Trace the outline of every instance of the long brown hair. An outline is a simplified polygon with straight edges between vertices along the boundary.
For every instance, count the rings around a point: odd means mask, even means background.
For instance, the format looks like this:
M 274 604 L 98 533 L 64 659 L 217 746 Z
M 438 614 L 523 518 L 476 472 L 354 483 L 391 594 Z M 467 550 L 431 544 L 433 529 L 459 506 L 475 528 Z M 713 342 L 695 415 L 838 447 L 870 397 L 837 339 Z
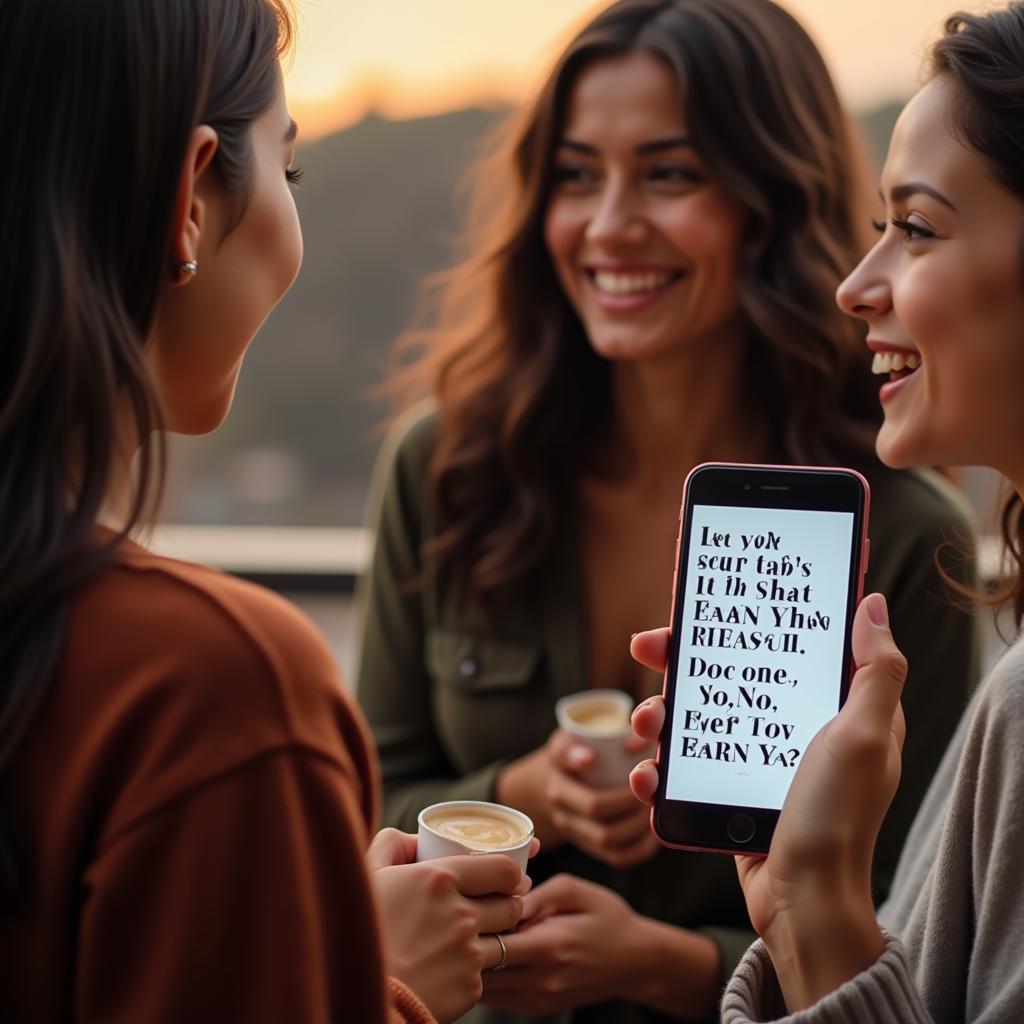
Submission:
M 145 515 L 162 477 L 161 414 L 142 356 L 165 288 L 173 273 L 172 230 L 177 187 L 191 133 L 198 124 L 211 124 L 220 139 L 214 163 L 225 187 L 243 208 L 251 177 L 250 123 L 271 107 L 279 84 L 279 54 L 291 38 L 287 0 L 4 0 L 0 7 L 0 114 L 6 147 L 4 188 L 0 194 L 0 323 L 3 333 L 0 380 L 0 772 L 10 762 L 43 696 L 59 656 L 67 598 L 107 559 L 117 542 L 97 548 L 93 531 L 115 468 L 119 404 L 127 397 L 142 444 L 128 528 Z M 19 885 L 11 824 L 0 814 L 0 891 L 11 897 Z
M 770 0 L 619 0 L 586 26 L 564 52 L 534 102 L 508 125 L 477 172 L 468 236 L 469 258 L 430 285 L 437 327 L 410 333 L 400 345 L 415 348 L 421 357 L 396 378 L 402 396 L 432 391 L 438 405 L 442 432 L 431 469 L 438 531 L 426 549 L 433 566 L 486 605 L 501 589 L 529 574 L 547 551 L 557 514 L 609 414 L 610 365 L 595 354 L 556 278 L 544 241 L 544 215 L 552 185 L 552 158 L 572 88 L 582 70 L 594 62 L 642 50 L 663 60 L 678 78 L 688 132 L 711 175 L 749 211 L 739 259 L 741 300 L 752 337 L 750 373 L 784 411 L 768 425 L 778 457 L 797 462 L 870 464 L 880 412 L 857 326 L 837 311 L 833 293 L 868 246 L 869 221 L 862 156 L 822 58 L 798 22 Z
M 979 16 L 961 12 L 947 18 L 944 37 L 934 45 L 931 56 L 932 73 L 950 75 L 958 87 L 952 113 L 952 124 L 965 143 L 979 152 L 988 162 L 995 177 L 1020 198 L 1024 199 L 1024 22 L 1024 4 L 1015 1 L 1006 9 Z M 1011 605 L 1018 626 L 1024 619 L 1024 500 L 1012 489 L 1002 509 L 1000 520 L 1010 571 L 1006 584 L 996 590 L 993 601 Z

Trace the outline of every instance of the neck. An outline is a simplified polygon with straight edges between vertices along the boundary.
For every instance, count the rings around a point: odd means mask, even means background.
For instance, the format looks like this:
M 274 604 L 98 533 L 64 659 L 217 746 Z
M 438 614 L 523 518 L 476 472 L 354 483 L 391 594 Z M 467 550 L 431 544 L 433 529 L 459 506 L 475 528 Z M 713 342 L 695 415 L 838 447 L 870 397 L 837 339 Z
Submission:
M 111 456 L 111 467 L 102 505 L 96 523 L 118 532 L 124 531 L 131 517 L 134 488 L 134 461 L 140 447 L 134 418 L 126 397 L 121 395 L 118 422 L 118 437 Z
M 130 467 L 124 465 L 122 461 L 118 460 L 109 486 L 106 493 L 104 503 L 97 518 L 97 523 L 117 532 L 123 531 L 128 524 L 131 514 L 132 492 Z
M 707 461 L 749 462 L 766 459 L 768 452 L 761 411 L 751 403 L 745 387 L 746 337 L 735 332 L 731 337 L 708 339 L 695 350 L 646 361 L 614 364 L 612 371 L 612 426 L 607 437 L 609 464 L 634 482 L 635 486 L 653 493 L 667 488 L 677 494 L 680 482 L 694 466 Z

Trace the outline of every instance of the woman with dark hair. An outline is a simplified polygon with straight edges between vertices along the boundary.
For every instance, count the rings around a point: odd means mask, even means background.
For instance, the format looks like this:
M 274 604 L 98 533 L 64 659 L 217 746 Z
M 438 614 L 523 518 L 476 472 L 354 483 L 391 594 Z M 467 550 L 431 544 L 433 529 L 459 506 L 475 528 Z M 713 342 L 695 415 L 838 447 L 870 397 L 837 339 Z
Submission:
M 5 237 L 0 263 L 0 666 L 0 1019 L 14 1022 L 428 1021 L 455 1017 L 478 998 L 481 967 L 499 960 L 500 944 L 479 932 L 503 931 L 516 923 L 521 900 L 474 894 L 522 892 L 520 870 L 505 857 L 461 858 L 408 866 L 415 840 L 385 832 L 370 852 L 381 922 L 364 858 L 378 798 L 372 748 L 320 636 L 295 609 L 269 592 L 209 570 L 156 556 L 127 538 L 159 490 L 162 430 L 203 434 L 227 416 L 245 348 L 299 271 L 301 240 L 292 192 L 295 127 L 285 104 L 278 56 L 291 37 L 287 0 L 4 0 L 0 7 L 0 110 L 6 153 L 0 215 Z
M 887 593 L 916 665 L 907 700 L 914 754 L 878 847 L 876 883 L 883 896 L 910 821 L 967 700 L 971 671 L 970 619 L 945 601 L 935 551 L 967 532 L 962 514 L 931 473 L 895 473 L 879 465 L 871 446 L 879 417 L 860 329 L 834 308 L 834 289 L 868 246 L 858 153 L 821 56 L 796 20 L 768 0 L 621 0 L 593 19 L 566 49 L 539 94 L 480 170 L 467 262 L 440 281 L 438 327 L 415 336 L 425 351 L 397 386 L 434 399 L 402 424 L 382 461 L 380 530 L 368 587 L 359 690 L 382 755 L 386 822 L 411 829 L 420 808 L 444 798 L 495 798 L 530 813 L 543 843 L 534 876 L 563 875 L 534 890 L 530 928 L 508 938 L 507 971 L 488 975 L 484 1000 L 507 1010 L 553 1013 L 558 1020 L 623 1022 L 712 1015 L 724 981 L 753 936 L 732 865 L 720 858 L 659 850 L 627 785 L 597 790 L 581 780 L 591 754 L 555 728 L 555 699 L 586 687 L 615 687 L 642 699 L 660 688 L 660 679 L 631 665 L 624 644 L 632 631 L 668 615 L 681 482 L 691 467 L 705 460 L 849 464 L 865 472 L 873 488 L 871 585 Z M 482 1008 L 473 1020 L 522 1019 Z
M 737 859 L 747 904 L 761 939 L 743 960 L 723 1000 L 723 1020 L 899 1024 L 938 1022 L 1016 1022 L 1024 1019 L 1024 962 L 1020 949 L 1024 910 L 1020 863 L 1024 834 L 1024 647 L 1018 638 L 978 690 L 914 823 L 887 902 L 876 915 L 870 896 L 872 849 L 902 770 L 910 770 L 908 730 L 899 701 L 905 678 L 916 668 L 895 646 L 885 599 L 877 594 L 864 599 L 854 623 L 854 657 L 859 666 L 846 707 L 816 737 L 801 760 L 767 858 Z M 876 449 L 888 465 L 983 464 L 1004 473 L 1014 489 L 1003 520 L 1010 575 L 1006 592 L 1019 624 L 1024 616 L 1024 444 L 1024 285 L 1021 278 L 1021 244 L 1024 237 L 1024 3 L 982 16 L 954 14 L 932 52 L 930 78 L 899 116 L 881 179 L 885 214 L 881 238 L 837 292 L 842 310 L 865 322 L 877 372 L 887 377 L 879 392 L 884 414 Z M 665 631 L 637 636 L 633 651 L 650 665 L 664 664 Z M 635 714 L 637 730 L 653 736 L 663 717 L 658 698 Z M 648 799 L 657 777 L 647 762 L 633 771 L 637 794 Z M 889 371 L 891 356 L 915 357 L 916 370 Z

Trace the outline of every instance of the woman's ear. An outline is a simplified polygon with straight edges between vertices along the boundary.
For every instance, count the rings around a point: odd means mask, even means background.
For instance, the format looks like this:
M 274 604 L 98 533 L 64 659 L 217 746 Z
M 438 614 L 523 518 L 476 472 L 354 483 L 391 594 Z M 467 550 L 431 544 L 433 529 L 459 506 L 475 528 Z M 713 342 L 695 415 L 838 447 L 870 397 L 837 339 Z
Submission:
M 209 170 L 218 146 L 218 136 L 210 125 L 200 125 L 193 130 L 189 143 L 178 184 L 172 240 L 174 263 L 171 272 L 172 284 L 183 285 L 192 280 L 198 269 L 198 260 L 203 232 L 209 228 L 208 200 L 200 186 L 204 175 Z

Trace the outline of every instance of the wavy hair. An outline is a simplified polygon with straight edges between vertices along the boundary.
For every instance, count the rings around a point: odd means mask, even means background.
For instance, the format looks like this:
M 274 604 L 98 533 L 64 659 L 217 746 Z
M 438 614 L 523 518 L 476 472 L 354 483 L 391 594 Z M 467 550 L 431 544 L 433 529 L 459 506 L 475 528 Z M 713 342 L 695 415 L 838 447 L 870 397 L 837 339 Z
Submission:
M 198 124 L 212 125 L 220 140 L 213 163 L 240 216 L 249 195 L 252 159 L 249 126 L 273 104 L 279 81 L 279 57 L 291 40 L 288 0 L 4 0 L 0 7 L 0 116 L 7 146 L 4 190 L 0 194 L 4 240 L 0 260 L 0 516 L 0 775 L 15 753 L 54 672 L 61 649 L 67 599 L 110 555 L 123 536 L 154 507 L 163 478 L 162 412 L 143 357 L 163 293 L 174 272 L 172 234 L 177 187 L 191 133 Z M 141 445 L 127 529 L 112 542 L 99 548 L 94 530 L 119 459 L 119 406 L 127 401 Z M 0 815 L 0 891 L 10 897 L 17 893 L 19 860 L 10 822 Z
M 1005 9 L 982 15 L 959 12 L 946 19 L 944 36 L 934 46 L 931 53 L 932 75 L 949 75 L 957 85 L 951 113 L 952 126 L 963 142 L 984 156 L 997 180 L 1024 201 L 1024 4 L 1015 1 Z M 1009 569 L 1007 582 L 991 597 L 994 603 L 1011 605 L 1018 626 L 1024 621 L 1024 500 L 1012 489 L 999 516 Z M 1022 279 L 1024 275 L 1024 260 L 1022 256 Z
M 502 589 L 530 573 L 548 549 L 558 508 L 581 472 L 610 408 L 610 367 L 588 344 L 582 324 L 560 288 L 544 240 L 544 215 L 552 187 L 552 159 L 574 84 L 583 70 L 599 60 L 645 51 L 664 62 L 678 81 L 688 133 L 710 174 L 748 211 L 739 257 L 739 292 L 752 339 L 749 375 L 777 399 L 778 419 L 765 424 L 779 458 L 793 462 L 873 464 L 873 441 L 881 415 L 858 327 L 835 308 L 835 288 L 871 243 L 863 157 L 821 56 L 799 23 L 771 0 L 619 0 L 590 22 L 567 47 L 533 103 L 506 126 L 476 170 L 465 262 L 428 283 L 426 306 L 437 326 L 407 333 L 398 350 L 417 354 L 394 379 L 401 398 L 433 393 L 443 428 L 430 471 L 438 525 L 425 550 L 432 565 L 487 606 Z

